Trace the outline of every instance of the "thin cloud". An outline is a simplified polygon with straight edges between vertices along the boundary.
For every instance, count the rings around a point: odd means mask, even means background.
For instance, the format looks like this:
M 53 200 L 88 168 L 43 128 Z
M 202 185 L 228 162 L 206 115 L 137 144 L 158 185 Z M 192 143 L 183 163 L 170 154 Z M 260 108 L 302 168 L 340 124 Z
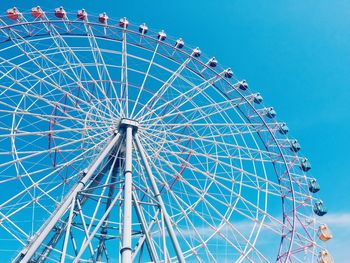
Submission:
M 338 213 L 330 214 L 324 217 L 320 222 L 327 224 L 332 232 L 334 238 L 323 244 L 329 251 L 333 257 L 335 262 L 349 262 L 349 258 L 350 236 L 350 212 L 344 212 L 342 213 Z
M 330 214 L 324 217 L 325 218 L 321 221 L 320 219 L 320 222 L 325 223 L 329 225 L 333 225 L 337 227 L 339 227 L 350 226 L 350 212 L 344 212 L 346 213 L 342 213 Z

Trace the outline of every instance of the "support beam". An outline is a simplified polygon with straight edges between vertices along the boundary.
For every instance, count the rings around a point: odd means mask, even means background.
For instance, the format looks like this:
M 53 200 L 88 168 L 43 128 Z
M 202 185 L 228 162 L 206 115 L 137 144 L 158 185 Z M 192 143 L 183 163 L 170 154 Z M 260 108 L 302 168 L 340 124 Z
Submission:
M 97 232 L 100 228 L 116 203 L 120 198 L 122 191 L 120 190 L 118 194 L 115 196 L 110 205 L 101 218 L 97 224 L 94 229 L 91 233 L 88 238 L 82 245 L 78 254 L 74 260 L 73 263 L 78 263 L 82 261 L 80 259 L 81 257 L 85 251 L 88 245 L 90 245 L 92 240 L 95 236 Z
M 160 193 L 151 169 L 146 156 L 145 151 L 139 139 L 137 134 L 136 133 L 134 137 L 135 139 L 136 145 L 141 157 L 143 163 L 146 169 L 147 174 L 151 183 L 152 190 L 163 214 L 166 227 L 173 245 L 177 257 L 180 263 L 184 263 L 185 259 L 182 252 L 171 222 L 170 218 L 166 210 L 165 205 L 160 194 Z
M 116 181 L 116 177 L 120 167 L 119 165 L 121 161 L 120 155 L 120 151 L 115 158 L 111 167 L 110 172 L 108 177 L 108 181 L 110 185 L 108 193 L 108 198 L 106 204 L 106 209 L 105 207 L 106 211 L 110 205 L 111 201 L 112 201 L 115 190 L 116 189 L 114 185 Z M 100 233 L 101 237 L 100 238 L 99 244 L 97 248 L 96 256 L 96 260 L 97 262 L 101 262 L 102 260 L 103 252 L 105 252 L 105 244 L 108 228 L 109 218 L 109 214 L 102 226 Z M 104 192 L 104 191 L 102 193 L 103 196 Z
M 84 217 L 82 210 L 82 207 L 79 200 L 77 198 L 77 201 L 78 211 L 82 222 L 83 228 L 85 235 L 84 241 L 85 239 L 86 241 L 89 237 L 89 233 Z M 92 246 L 90 242 L 89 245 L 89 246 L 91 257 L 94 258 L 94 251 Z M 77 256 L 79 253 L 80 252 L 77 252 Z
M 36 263 L 44 263 L 49 256 L 53 249 L 57 244 L 61 238 L 67 226 L 68 216 L 67 218 L 59 221 L 61 222 L 54 227 L 58 227 L 52 236 L 50 236 L 50 240 L 44 245 L 46 245 L 42 250 L 39 257 L 35 259 Z M 88 199 L 88 195 L 83 195 L 92 191 L 98 186 L 101 187 L 100 183 L 106 172 L 111 165 L 110 163 L 114 160 L 110 159 L 108 164 L 106 164 L 104 168 L 97 173 L 95 173 L 93 180 L 86 185 L 79 193 L 84 193 L 80 200 L 76 200 L 78 201 L 82 207 L 85 203 Z M 119 153 L 121 143 L 119 141 L 118 145 L 120 146 L 114 148 L 109 154 L 109 157 L 113 156 L 115 153 Z M 91 255 L 94 255 L 91 244 L 90 246 Z M 77 215 L 73 214 L 73 219 Z M 88 236 L 85 237 L 88 238 Z
M 96 170 L 105 158 L 116 145 L 119 141 L 120 137 L 120 133 L 116 133 L 107 145 L 102 151 L 98 158 L 92 164 L 89 168 L 85 176 L 75 185 L 62 202 L 52 214 L 48 219 L 41 229 L 37 237 L 30 242 L 18 255 L 14 262 L 22 262 L 24 263 L 29 262 L 32 257 L 44 241 L 47 236 L 56 224 L 64 215 L 79 191 L 83 189 L 86 184 L 93 175 Z
M 132 263 L 132 249 L 131 245 L 132 237 L 132 145 L 133 127 L 129 125 L 126 129 L 126 139 L 125 137 L 126 146 L 124 179 L 124 207 L 122 227 L 123 232 L 122 239 L 122 247 L 120 251 L 121 255 L 122 263 Z
M 144 235 L 142 236 L 141 236 L 137 243 L 133 252 L 133 258 L 134 260 L 136 256 L 142 247 L 146 239 L 146 236 Z M 160 211 L 160 209 L 158 209 L 153 217 L 151 222 L 148 226 L 147 231 L 150 231 L 155 223 L 157 218 Z
M 141 207 L 140 207 L 138 198 L 136 193 L 135 192 L 131 193 L 133 194 L 134 205 L 138 219 L 141 224 L 141 227 L 143 232 L 145 236 L 146 243 L 152 262 L 157 263 L 159 262 L 159 260 L 157 256 L 156 250 L 153 243 L 149 230 L 147 226 L 146 220 Z
M 72 201 L 70 210 L 68 222 L 67 221 L 66 234 L 64 240 L 63 248 L 62 251 L 61 258 L 60 262 L 63 263 L 65 262 L 65 260 L 67 249 L 68 242 L 70 233 L 72 220 L 75 206 L 75 196 Z

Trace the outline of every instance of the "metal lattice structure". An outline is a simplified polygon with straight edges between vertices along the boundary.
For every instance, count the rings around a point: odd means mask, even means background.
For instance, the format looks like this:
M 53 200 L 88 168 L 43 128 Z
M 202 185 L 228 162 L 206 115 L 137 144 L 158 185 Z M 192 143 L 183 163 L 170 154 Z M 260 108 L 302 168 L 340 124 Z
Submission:
M 251 91 L 246 82 L 236 79 L 231 69 L 222 67 L 215 58 L 204 57 L 199 48 L 191 48 L 181 39 L 168 38 L 164 31 L 154 33 L 145 25 L 133 25 L 124 18 L 116 21 L 108 18 L 106 14 L 91 17 L 85 10 L 70 14 L 59 7 L 53 12 L 45 12 L 38 7 L 22 14 L 15 8 L 9 9 L 6 16 L 0 17 L 0 188 L 0 250 L 3 256 L 16 262 L 186 262 L 202 262 L 231 261 L 238 262 L 332 262 L 328 253 L 316 243 L 318 226 L 314 214 L 322 215 L 326 212 L 322 203 L 313 196 L 319 189 L 317 182 L 305 176 L 310 167 L 307 159 L 298 155 L 299 143 L 287 137 L 288 129 L 287 124 L 276 121 L 274 108 L 264 106 L 262 96 Z M 328 239 L 323 225 L 323 240 Z

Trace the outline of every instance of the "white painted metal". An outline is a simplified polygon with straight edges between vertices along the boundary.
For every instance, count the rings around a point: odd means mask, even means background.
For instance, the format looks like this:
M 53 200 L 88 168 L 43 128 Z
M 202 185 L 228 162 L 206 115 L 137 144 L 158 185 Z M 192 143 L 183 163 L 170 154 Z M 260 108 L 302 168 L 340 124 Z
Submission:
M 157 185 L 155 180 L 150 166 L 149 166 L 147 158 L 145 152 L 137 134 L 136 133 L 134 137 L 137 147 L 137 148 L 141 156 L 141 158 L 146 169 L 147 174 L 151 183 L 152 190 L 159 204 L 162 213 L 164 217 L 165 223 L 166 226 L 175 251 L 178 259 L 181 263 L 185 262 L 185 259 L 173 228 L 171 220 L 168 214 L 164 203 L 161 196 Z
M 88 172 L 72 190 L 62 203 L 56 210 L 53 214 L 52 217 L 47 220 L 47 222 L 41 230 L 39 234 L 36 239 L 29 243 L 20 253 L 17 258 L 22 262 L 28 262 L 37 250 L 51 230 L 67 210 L 67 209 L 76 195 L 84 186 L 93 175 L 95 171 L 104 159 L 118 142 L 120 138 L 120 133 L 116 133 L 111 140 L 103 150 L 99 156 L 93 164 L 88 168 Z
M 133 197 L 134 205 L 138 219 L 141 224 L 141 229 L 142 227 L 143 234 L 145 237 L 146 242 L 152 261 L 156 263 L 159 262 L 159 261 L 154 244 L 149 230 L 148 229 L 149 226 L 148 226 L 144 215 L 142 211 L 142 208 L 140 207 L 138 198 L 134 191 L 133 192 Z
M 85 236 L 84 240 L 87 240 L 89 237 L 89 232 L 86 225 L 83 213 L 82 212 L 82 208 L 79 200 L 77 200 L 77 205 L 79 213 L 82 223 L 84 231 Z M 94 257 L 94 251 L 92 246 L 90 242 L 89 244 L 89 246 L 90 252 L 92 257 Z
M 143 235 L 138 241 L 136 246 L 133 252 L 133 259 L 138 254 L 142 246 L 146 240 L 146 235 Z M 151 232 L 150 231 L 153 227 L 155 224 L 157 219 L 160 212 L 159 208 L 155 213 L 155 214 L 151 222 L 147 226 L 147 232 Z
M 66 199 L 56 199 L 56 191 L 67 187 L 60 179 L 48 184 L 57 174 L 90 156 L 94 156 L 110 135 L 110 130 L 124 117 L 136 118 L 140 124 L 139 133 L 146 160 L 161 191 L 163 202 L 167 210 L 148 206 L 157 203 L 149 185 L 140 159 L 134 159 L 134 206 L 139 219 L 129 220 L 143 229 L 134 248 L 133 259 L 143 260 L 144 242 L 151 257 L 155 252 L 147 246 L 153 241 L 160 260 L 165 262 L 176 260 L 173 249 L 166 246 L 170 236 L 166 220 L 170 218 L 184 256 L 188 261 L 217 262 L 217 249 L 219 242 L 224 250 L 236 255 L 236 261 L 265 262 L 270 261 L 260 248 L 259 240 L 266 230 L 279 237 L 282 232 L 284 246 L 281 261 L 312 262 L 290 253 L 292 244 L 294 251 L 308 249 L 305 257 L 315 253 L 315 241 L 311 238 L 315 223 L 304 225 L 295 220 L 296 213 L 309 221 L 312 216 L 304 211 L 312 211 L 312 197 L 307 189 L 307 177 L 298 170 L 298 156 L 291 152 L 288 137 L 278 135 L 278 122 L 264 120 L 262 107 L 253 103 L 254 94 L 247 90 L 242 92 L 234 85 L 235 77 L 227 81 L 220 65 L 214 69 L 208 67 L 207 59 L 194 59 L 192 50 L 186 47 L 180 51 L 169 41 L 157 40 L 150 31 L 143 42 L 134 27 L 109 27 L 101 38 L 101 27 L 93 21 L 65 18 L 64 25 L 55 18 L 51 21 L 49 12 L 43 17 L 34 21 L 24 18 L 8 25 L 6 17 L 0 17 L 0 33 L 6 36 L 6 45 L 0 48 L 0 79 L 6 82 L 0 84 L 0 117 L 5 116 L 0 137 L 2 148 L 9 140 L 12 146 L 0 151 L 0 175 L 0 186 L 4 189 L 13 182 L 18 182 L 18 190 L 0 203 L 0 231 L 22 247 L 31 242 L 24 250 L 24 254 L 43 232 L 35 226 L 43 209 L 50 221 L 54 216 L 55 206 L 61 207 Z M 99 260 L 94 241 L 99 237 L 95 222 L 103 222 L 99 214 L 91 216 L 83 211 L 85 205 L 76 200 L 83 226 L 78 232 L 72 217 L 65 219 L 69 205 L 60 220 L 66 220 L 79 246 L 74 245 L 74 254 L 67 244 L 69 233 L 67 228 L 63 248 L 43 240 L 38 261 L 51 260 L 50 253 L 69 258 L 89 247 L 92 260 Z M 48 148 L 38 143 L 32 149 L 22 148 L 23 142 L 36 142 L 51 134 L 63 142 Z M 68 157 L 64 163 L 46 167 L 39 163 L 55 150 Z M 274 199 L 282 197 L 286 205 L 279 215 L 271 214 L 268 209 Z M 116 238 L 122 236 L 121 224 L 122 206 L 115 205 L 120 217 L 110 220 L 106 213 L 105 220 L 120 231 Z M 32 207 L 31 230 L 17 219 Z M 74 86 L 79 87 L 83 96 L 70 92 L 66 103 L 58 98 Z M 108 240 L 104 252 L 108 263 L 107 251 L 116 254 L 120 251 L 121 241 L 114 248 Z M 235 225 L 232 219 L 237 217 L 252 225 L 248 234 L 239 224 Z M 51 118 L 57 120 L 56 130 L 43 129 Z M 97 200 L 96 212 L 106 196 L 86 193 Z M 67 108 L 63 115 L 50 113 L 50 107 Z M 84 116 L 93 117 L 93 126 L 85 126 Z M 245 195 L 245 188 L 250 192 L 256 191 L 256 198 Z M 26 123 L 29 119 L 37 120 L 28 129 Z M 142 82 L 141 86 L 133 81 L 136 74 Z M 271 163 L 276 168 L 278 181 L 271 169 Z M 185 167 L 184 177 L 179 172 L 178 166 Z M 90 141 L 94 144 L 85 149 L 84 141 Z M 124 126 L 137 126 L 124 119 Z M 171 186 L 175 174 L 181 178 Z M 121 81 L 121 90 L 112 88 Z M 73 182 L 79 173 L 70 173 Z M 71 39 L 82 45 L 71 46 Z M 78 149 L 82 150 L 75 156 L 70 154 Z M 13 176 L 5 175 L 13 168 Z M 80 240 L 85 237 L 82 250 Z M 66 28 L 70 34 L 61 34 Z M 186 158 L 186 153 L 191 153 L 191 158 Z M 89 84 L 95 84 L 96 92 Z M 6 116 L 12 116 L 11 124 Z M 88 134 L 83 140 L 80 134 Z M 112 49 L 105 43 L 110 41 Z M 106 183 L 104 189 L 112 187 Z M 88 260 L 84 255 L 80 261 Z M 121 71 L 119 79 L 115 74 Z M 33 37 L 38 32 L 44 34 Z M 295 232 L 298 238 L 293 241 Z M 216 236 L 218 243 L 212 241 Z
M 132 263 L 132 246 L 131 248 L 132 242 L 132 145 L 133 127 L 128 125 L 125 132 L 125 143 L 126 147 L 125 152 L 125 160 L 124 183 L 124 206 L 122 228 L 123 232 L 121 254 L 122 259 L 122 263 Z
M 61 263 L 64 263 L 65 261 L 66 254 L 70 231 L 71 229 L 72 221 L 75 205 L 75 198 L 73 198 L 71 204 L 69 216 L 67 224 L 65 237 L 64 240 L 63 250 L 61 256 Z
M 122 191 L 119 191 L 119 192 L 114 198 L 100 220 L 98 222 L 94 229 L 91 233 L 88 238 L 83 244 L 78 254 L 75 258 L 73 262 L 73 263 L 77 263 L 79 262 L 82 255 L 85 251 L 88 245 L 92 243 L 91 242 L 95 235 L 102 225 L 116 203 L 120 198 Z

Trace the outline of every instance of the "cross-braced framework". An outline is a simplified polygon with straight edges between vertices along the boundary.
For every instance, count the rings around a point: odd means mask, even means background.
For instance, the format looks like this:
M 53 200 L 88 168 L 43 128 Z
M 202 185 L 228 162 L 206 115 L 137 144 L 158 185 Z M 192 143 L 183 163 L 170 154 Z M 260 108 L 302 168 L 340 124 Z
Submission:
M 237 80 L 231 69 L 221 67 L 216 59 L 204 57 L 199 48 L 191 48 L 181 39 L 170 39 L 164 31 L 153 32 L 144 24 L 137 26 L 129 23 L 126 17 L 115 22 L 104 13 L 97 17 L 88 15 L 84 9 L 75 14 L 58 7 L 54 12 L 45 12 L 38 7 L 27 13 L 20 13 L 16 8 L 8 10 L 7 16 L 0 17 L 0 184 L 0 256 L 18 262 L 213 262 L 222 261 L 249 262 L 315 262 L 319 251 L 318 261 L 331 258 L 316 242 L 318 225 L 313 212 L 322 216 L 326 211 L 313 194 L 318 191 L 313 178 L 311 187 L 306 172 L 311 168 L 306 158 L 298 156 L 300 147 L 297 141 L 287 137 L 288 127 L 275 119 L 276 113 L 273 108 L 264 106 L 262 96 L 251 91 L 246 82 Z

